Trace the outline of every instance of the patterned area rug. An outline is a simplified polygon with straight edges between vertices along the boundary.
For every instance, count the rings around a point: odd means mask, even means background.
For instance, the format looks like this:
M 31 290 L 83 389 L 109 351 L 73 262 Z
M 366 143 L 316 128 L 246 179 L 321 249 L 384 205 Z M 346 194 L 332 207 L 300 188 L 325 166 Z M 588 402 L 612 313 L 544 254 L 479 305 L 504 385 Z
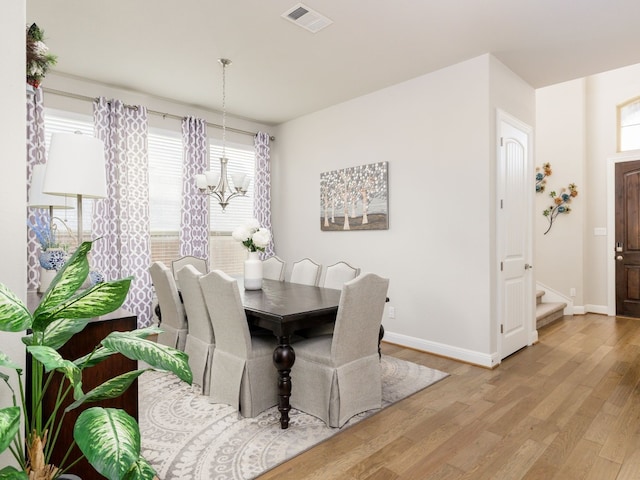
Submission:
M 280 429 L 278 407 L 273 407 L 251 419 L 242 418 L 231 406 L 210 403 L 208 397 L 200 395 L 195 387 L 191 387 L 170 374 L 157 372 L 145 372 L 139 379 L 139 420 L 142 436 L 142 453 L 155 469 L 162 480 L 245 480 L 252 479 L 340 431 L 340 429 L 327 427 L 321 420 L 294 409 L 290 410 L 290 427 L 285 430 Z M 382 356 L 383 408 L 445 378 L 449 374 L 389 356 Z M 353 417 L 342 429 L 346 428 L 381 410 L 371 410 Z

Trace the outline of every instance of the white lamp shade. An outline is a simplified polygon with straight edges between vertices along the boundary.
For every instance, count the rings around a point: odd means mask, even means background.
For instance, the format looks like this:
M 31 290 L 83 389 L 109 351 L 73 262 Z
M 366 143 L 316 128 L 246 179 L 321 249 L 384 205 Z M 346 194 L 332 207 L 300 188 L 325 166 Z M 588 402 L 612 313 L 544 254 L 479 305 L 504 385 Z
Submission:
M 43 185 L 43 192 L 53 195 L 72 196 L 81 195 L 86 198 L 103 198 L 107 196 L 104 143 L 97 138 L 77 133 L 54 133 L 51 139 L 47 164 Z
M 37 164 L 33 166 L 29 194 L 29 199 L 28 206 L 38 208 L 48 208 L 50 207 L 66 209 L 70 209 L 75 207 L 66 204 L 64 198 L 60 197 L 61 196 L 50 195 L 43 192 L 43 185 L 46 167 L 46 164 Z

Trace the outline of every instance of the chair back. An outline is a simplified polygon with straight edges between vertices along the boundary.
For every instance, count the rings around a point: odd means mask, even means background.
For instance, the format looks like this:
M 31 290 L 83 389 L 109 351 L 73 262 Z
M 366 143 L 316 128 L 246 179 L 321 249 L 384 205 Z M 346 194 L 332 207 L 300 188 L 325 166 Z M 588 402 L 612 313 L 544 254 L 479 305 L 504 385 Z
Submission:
M 179 330 L 187 328 L 187 321 L 185 311 L 176 286 L 175 280 L 170 269 L 164 263 L 157 261 L 150 266 L 149 270 L 153 285 L 155 289 L 161 314 L 161 324 L 165 324 Z
M 319 282 L 322 265 L 320 265 L 308 258 L 305 258 L 297 262 L 294 262 L 292 269 L 290 280 L 291 283 L 296 283 L 314 286 L 318 286 Z
M 251 349 L 251 339 L 247 321 L 238 286 L 237 280 L 218 270 L 214 270 L 202 276 L 199 280 L 212 323 L 216 344 L 216 351 L 228 352 L 238 357 L 247 357 Z
M 201 340 L 206 343 L 213 343 L 214 339 L 213 329 L 209 314 L 199 281 L 200 278 L 203 274 L 192 265 L 188 264 L 181 268 L 177 273 L 180 290 L 189 325 L 189 334 Z
M 389 280 L 368 272 L 343 285 L 335 324 L 331 350 L 331 355 L 336 365 L 341 365 L 356 359 L 372 355 L 378 356 L 378 345 L 379 331 L 387 295 Z
M 275 280 L 280 281 L 284 281 L 286 263 L 277 256 L 271 256 L 263 261 L 263 278 Z
M 180 269 L 186 265 L 191 265 L 196 268 L 199 272 L 203 274 L 208 273 L 208 267 L 207 263 L 205 259 L 193 256 L 184 256 L 176 260 L 172 261 L 172 269 L 174 278 L 177 278 L 177 273 Z
M 343 261 L 341 261 L 333 265 L 327 267 L 326 270 L 323 286 L 324 288 L 341 289 L 344 284 L 345 283 L 357 277 L 360 272 L 360 268 L 355 268 Z

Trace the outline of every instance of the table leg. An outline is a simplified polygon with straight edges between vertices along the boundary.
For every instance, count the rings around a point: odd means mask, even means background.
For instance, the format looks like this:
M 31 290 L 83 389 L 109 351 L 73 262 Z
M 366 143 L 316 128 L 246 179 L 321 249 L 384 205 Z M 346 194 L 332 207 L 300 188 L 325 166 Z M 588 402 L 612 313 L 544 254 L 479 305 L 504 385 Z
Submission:
M 287 429 L 289 425 L 290 398 L 292 385 L 291 380 L 290 373 L 295 361 L 295 353 L 290 344 L 290 336 L 282 336 L 278 338 L 278 345 L 275 349 L 273 355 L 273 361 L 279 373 L 278 384 L 278 392 L 279 400 L 278 409 L 281 415 L 280 423 L 282 429 Z

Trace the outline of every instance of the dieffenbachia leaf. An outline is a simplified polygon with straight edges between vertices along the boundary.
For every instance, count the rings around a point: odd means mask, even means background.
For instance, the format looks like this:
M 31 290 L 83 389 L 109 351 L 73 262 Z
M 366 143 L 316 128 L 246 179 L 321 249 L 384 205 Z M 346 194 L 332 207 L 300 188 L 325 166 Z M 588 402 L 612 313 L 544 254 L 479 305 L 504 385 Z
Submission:
M 138 461 L 140 457 L 140 431 L 135 419 L 122 410 L 110 408 L 92 407 L 82 412 L 76 421 L 73 433 L 74 438 L 78 446 L 89 462 L 100 474 L 111 480 L 122 480 Z
M 18 365 L 11 360 L 4 352 L 0 351 L 0 367 L 4 367 L 11 368 L 15 370 L 20 370 L 23 368 L 19 365 Z
M 43 337 L 43 345 L 48 346 L 56 350 L 63 346 L 73 335 L 83 330 L 90 321 L 89 318 L 74 319 L 63 318 L 52 321 L 46 328 Z
M 61 357 L 59 353 L 50 347 L 44 346 L 30 346 L 26 348 L 33 356 L 37 360 L 42 364 L 47 372 L 54 370 L 62 373 L 70 382 L 74 389 L 74 398 L 78 398 L 83 395 L 81 388 L 82 384 L 81 371 L 74 363 Z
M 10 290 L 4 284 L 0 284 L 0 331 L 17 332 L 25 330 L 31 327 L 32 321 L 32 316 L 22 301 Z
M 188 363 L 188 356 L 183 352 L 174 348 L 151 341 L 137 337 L 133 332 L 112 332 L 102 341 L 102 345 L 111 350 L 116 351 L 133 360 L 142 360 L 152 367 L 163 370 L 167 370 L 173 373 L 188 384 L 192 384 L 192 373 Z
M 59 304 L 53 305 L 42 311 L 38 311 L 34 314 L 33 327 L 34 332 L 44 331 L 50 323 L 57 319 L 63 318 L 68 319 L 92 318 L 107 314 L 119 308 L 125 300 L 133 277 L 123 279 L 99 283 L 65 300 Z
M 26 472 L 17 470 L 14 466 L 6 466 L 0 470 L 0 480 L 29 480 L 28 476 L 27 476 Z
M 157 474 L 147 461 L 141 456 L 138 461 L 133 467 L 126 475 L 123 480 L 153 480 Z
M 0 410 L 0 452 L 3 452 L 12 442 L 18 432 L 20 425 L 20 416 L 21 414 L 20 407 L 13 406 L 11 407 L 7 407 Z
M 127 372 L 106 381 L 85 394 L 65 409 L 67 412 L 76 408 L 85 403 L 99 401 L 117 397 L 124 393 L 141 374 L 150 369 L 144 369 Z

